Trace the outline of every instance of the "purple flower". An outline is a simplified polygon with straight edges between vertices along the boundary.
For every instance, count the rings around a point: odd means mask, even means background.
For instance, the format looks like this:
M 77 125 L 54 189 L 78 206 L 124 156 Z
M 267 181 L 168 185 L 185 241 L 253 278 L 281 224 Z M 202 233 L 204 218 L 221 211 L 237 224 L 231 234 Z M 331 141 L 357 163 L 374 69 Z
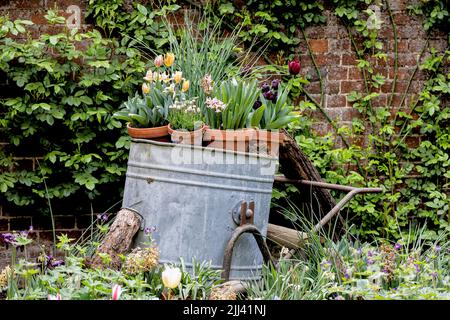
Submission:
M 153 227 L 147 227 L 144 229 L 144 233 L 145 235 L 149 235 L 154 232 L 156 231 L 156 226 L 151 226 Z
M 272 99 L 270 100 L 274 103 L 276 103 L 278 96 L 278 94 L 279 93 L 275 92 Z
M 260 106 L 261 108 L 262 102 L 259 100 L 255 101 L 255 102 L 253 106 L 253 110 L 254 108 L 255 110 L 259 108 Z
M 369 265 L 372 265 L 374 262 L 374 260 L 370 259 L 366 259 L 366 263 Z
M 106 214 L 97 214 L 97 220 L 100 220 L 102 222 L 106 222 L 108 219 L 108 215 Z
M 373 252 L 372 251 L 368 251 L 368 256 L 371 257 L 373 256 Z
M 5 234 L 0 234 L 0 243 L 4 243 L 3 244 L 7 250 L 9 247 L 9 245 L 15 245 L 16 243 L 16 238 L 14 234 L 8 233 L 3 233 Z
M 434 248 L 434 249 L 436 252 L 440 252 L 442 248 L 440 247 L 442 246 L 436 245 Z
M 416 263 L 415 262 L 414 266 L 417 273 L 420 272 L 420 266 Z
M 345 300 L 345 298 L 343 296 L 339 295 L 337 295 L 334 300 Z
M 357 255 L 361 255 L 362 251 L 361 247 L 360 249 L 359 247 L 357 250 Z
M 344 273 L 344 277 L 347 279 L 351 278 L 350 277 L 350 276 L 347 271 L 347 269 Z
M 272 89 L 274 90 L 278 90 L 279 84 L 280 84 L 280 80 L 278 79 L 274 79 L 271 84 Z
M 264 98 L 268 100 L 272 100 L 274 96 L 274 94 L 270 91 L 265 92 L 263 94 Z
M 320 266 L 322 270 L 327 269 L 332 265 L 330 260 L 328 260 L 326 261 L 321 263 Z
M 430 275 L 432 275 L 432 277 L 436 279 L 438 277 L 438 273 L 436 272 L 434 272 Z
M 244 77 L 250 74 L 252 70 L 252 67 L 248 65 L 241 68 L 240 73 L 241 77 Z
M 264 83 L 261 87 L 261 91 L 264 93 L 270 91 L 270 86 L 266 83 Z
M 401 244 L 397 243 L 394 245 L 394 249 L 397 250 L 401 250 L 399 249 L 403 246 Z
M 52 268 L 64 265 L 65 264 L 64 260 L 55 260 L 57 261 L 52 261 L 50 264 L 50 265 Z

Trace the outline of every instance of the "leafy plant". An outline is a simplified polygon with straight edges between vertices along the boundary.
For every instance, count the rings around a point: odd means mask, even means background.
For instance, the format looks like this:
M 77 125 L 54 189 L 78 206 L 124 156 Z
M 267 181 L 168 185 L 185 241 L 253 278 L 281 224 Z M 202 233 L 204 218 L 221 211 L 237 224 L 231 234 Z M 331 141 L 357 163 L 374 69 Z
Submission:
M 196 101 L 194 98 L 193 100 L 183 101 L 175 101 L 169 108 L 169 112 L 168 119 L 172 129 L 177 130 L 183 129 L 181 130 L 193 131 L 200 128 L 202 124 L 202 116 L 200 108 L 196 106 Z
M 158 105 L 154 105 L 151 97 L 146 95 L 142 98 L 136 93 L 135 97 L 130 97 L 127 101 L 122 104 L 122 108 L 113 115 L 115 119 L 127 121 L 133 127 L 139 127 L 143 128 L 154 127 L 160 126 L 165 124 L 164 110 L 162 106 Z
M 219 123 L 220 123 L 220 129 L 238 129 L 245 128 L 254 105 L 258 97 L 259 91 L 258 85 L 256 80 L 241 80 L 239 81 L 234 78 L 222 82 L 219 86 L 215 88 L 213 96 L 223 102 L 227 106 L 222 112 L 218 113 L 213 110 L 209 109 L 210 116 L 209 119 L 213 119 L 215 117 L 220 117 L 220 120 L 214 120 L 211 122 L 206 122 L 213 127 Z
M 266 98 L 262 92 L 259 98 L 262 104 L 260 108 L 263 108 L 263 114 L 259 117 L 261 117 L 261 121 L 259 123 L 259 127 L 263 129 L 272 130 L 284 128 L 290 123 L 294 121 L 298 117 L 293 111 L 294 107 L 288 104 L 289 90 L 286 86 L 286 88 L 280 88 L 277 96 L 275 101 Z M 258 123 L 257 119 L 253 120 L 252 118 L 252 125 Z M 255 114 L 258 113 L 259 108 L 255 112 Z

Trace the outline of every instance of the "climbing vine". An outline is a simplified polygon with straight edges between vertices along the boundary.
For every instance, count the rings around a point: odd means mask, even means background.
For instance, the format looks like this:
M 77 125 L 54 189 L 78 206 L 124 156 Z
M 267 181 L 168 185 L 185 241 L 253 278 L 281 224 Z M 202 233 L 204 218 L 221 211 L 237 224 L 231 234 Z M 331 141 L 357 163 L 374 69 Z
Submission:
M 150 2 L 90 0 L 87 10 L 87 19 L 96 26 L 95 31 L 83 32 L 65 31 L 55 35 L 41 35 L 39 39 L 22 42 L 15 40 L 13 35 L 26 34 L 29 22 L 18 20 L 11 22 L 3 16 L 0 21 L 0 71 L 7 75 L 11 90 L 2 98 L 0 127 L 8 132 L 9 146 L 1 151 L 0 191 L 6 196 L 6 201 L 21 206 L 30 205 L 47 197 L 63 199 L 78 196 L 95 199 L 107 188 L 122 188 L 125 168 L 127 139 L 111 116 L 125 98 L 134 92 L 145 69 L 146 54 L 139 46 L 161 48 L 167 45 L 168 37 L 160 18 L 183 8 L 204 7 L 213 19 L 222 19 L 225 26 L 241 25 L 240 36 L 244 43 L 251 44 L 255 37 L 262 43 L 267 43 L 266 61 L 282 74 L 287 74 L 283 66 L 298 53 L 310 54 L 320 85 L 321 96 L 317 99 L 307 89 L 310 78 L 282 77 L 293 85 L 292 98 L 302 98 L 297 108 L 303 115 L 290 129 L 299 143 L 328 182 L 364 186 L 382 186 L 385 193 L 361 196 L 350 203 L 348 218 L 359 227 L 353 231 L 364 236 L 372 235 L 398 238 L 412 223 L 427 224 L 429 237 L 435 237 L 442 229 L 449 229 L 449 140 L 449 51 L 439 52 L 430 48 L 428 38 L 398 104 L 393 108 L 394 97 L 398 92 L 398 35 L 389 0 L 335 0 L 328 2 L 301 0 L 277 1 L 242 1 L 220 0 L 207 2 L 206 6 L 195 1 L 165 1 L 162 8 Z M 364 82 L 364 90 L 350 93 L 347 99 L 359 114 L 349 126 L 342 126 L 328 116 L 324 107 L 325 84 L 309 43 L 307 27 L 324 23 L 331 15 L 344 26 Z M 445 30 L 449 22 L 448 1 L 419 1 L 408 7 L 410 13 L 421 17 L 428 34 L 438 29 Z M 313 121 L 306 115 L 312 110 L 320 110 L 334 130 L 321 138 L 309 130 Z M 374 103 L 379 96 L 380 87 L 386 85 L 387 79 L 376 67 L 393 58 L 394 77 L 390 83 L 387 102 L 380 106 Z M 17 165 L 15 158 L 25 147 L 40 160 L 35 170 L 7 170 Z M 384 22 L 392 29 L 393 51 L 391 56 L 380 39 L 380 32 Z M 411 93 L 411 84 L 418 73 L 424 73 L 427 78 L 419 92 Z M 51 23 L 61 23 L 62 18 L 51 12 L 46 16 Z M 276 191 L 275 198 L 288 197 L 294 189 Z M 411 136 L 421 137 L 417 145 L 410 145 Z M 381 21 L 375 8 L 381 9 L 387 18 Z M 306 52 L 299 52 L 300 42 L 307 43 Z M 337 137 L 343 142 L 342 148 L 335 145 Z M 44 178 L 50 188 L 47 193 L 43 187 Z

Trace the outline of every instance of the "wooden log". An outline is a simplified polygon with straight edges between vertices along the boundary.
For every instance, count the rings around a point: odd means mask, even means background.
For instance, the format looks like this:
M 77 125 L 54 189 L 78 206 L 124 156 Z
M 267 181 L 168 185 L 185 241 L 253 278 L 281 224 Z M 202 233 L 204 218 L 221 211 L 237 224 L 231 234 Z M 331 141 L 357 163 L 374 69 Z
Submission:
M 290 249 L 294 249 L 301 248 L 305 242 L 308 238 L 308 234 L 292 229 L 277 225 L 272 224 L 268 224 L 267 234 L 267 238 L 282 246 L 286 247 Z
M 314 166 L 308 157 L 300 148 L 294 139 L 284 130 L 285 137 L 284 141 L 280 146 L 280 155 L 279 159 L 282 173 L 288 178 L 293 179 L 300 179 L 323 182 L 323 180 L 318 171 Z M 312 187 L 313 196 L 317 199 L 321 207 L 320 209 L 315 211 L 323 211 L 326 213 L 332 209 L 336 204 L 336 202 L 327 189 Z
M 136 213 L 127 209 L 120 209 L 105 238 L 97 250 L 91 262 L 91 266 L 99 268 L 106 267 L 118 270 L 122 263 L 119 255 L 123 254 L 129 251 L 131 247 L 133 239 L 141 224 L 141 217 Z M 109 255 L 111 259 L 111 264 L 105 265 L 99 253 Z

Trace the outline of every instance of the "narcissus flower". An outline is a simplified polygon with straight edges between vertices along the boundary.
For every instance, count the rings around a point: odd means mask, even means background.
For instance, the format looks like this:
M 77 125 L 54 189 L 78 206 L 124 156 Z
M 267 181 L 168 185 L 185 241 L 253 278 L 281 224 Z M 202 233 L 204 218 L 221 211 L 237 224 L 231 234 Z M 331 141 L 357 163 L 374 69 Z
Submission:
M 300 62 L 298 58 L 296 57 L 294 60 L 289 62 L 288 65 L 288 69 L 290 74 L 292 75 L 296 75 L 300 73 Z
M 174 79 L 175 83 L 179 84 L 182 80 L 182 72 L 180 71 L 176 71 L 178 72 L 175 72 L 173 76 L 173 81 Z
M 167 53 L 164 58 L 164 65 L 167 67 L 169 67 L 173 65 L 175 59 L 175 55 L 172 53 Z
M 186 81 L 183 81 L 182 87 L 182 91 L 185 92 L 189 89 L 190 85 L 190 84 L 189 80 L 184 80 Z
M 154 65 L 157 67 L 161 67 L 164 63 L 164 59 L 162 55 L 158 55 L 155 59 L 154 61 Z
M 142 86 L 142 90 L 143 94 L 148 94 L 150 91 L 150 87 L 145 83 L 143 83 Z
M 120 285 L 116 284 L 114 284 L 112 288 L 112 300 L 119 300 L 120 296 L 122 292 L 122 289 Z
M 162 273 L 162 280 L 165 287 L 172 289 L 178 287 L 181 281 L 182 274 L 179 268 L 176 268 L 166 267 L 164 271 Z

